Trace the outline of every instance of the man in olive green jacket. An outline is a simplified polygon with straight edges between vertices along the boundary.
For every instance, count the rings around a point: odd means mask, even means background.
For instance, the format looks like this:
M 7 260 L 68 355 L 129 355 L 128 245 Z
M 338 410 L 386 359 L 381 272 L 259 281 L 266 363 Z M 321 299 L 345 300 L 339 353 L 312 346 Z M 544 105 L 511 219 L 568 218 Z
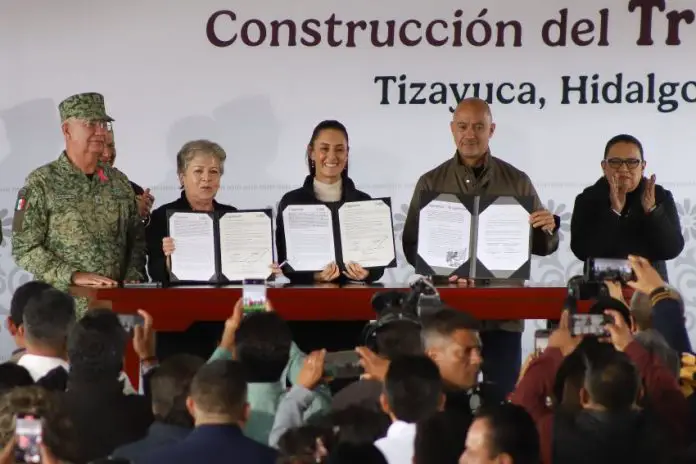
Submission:
M 450 125 L 457 149 L 455 156 L 421 176 L 416 185 L 404 226 L 402 240 L 404 253 L 408 262 L 415 267 L 416 262 L 421 195 L 425 192 L 478 195 L 529 196 L 534 198 L 533 212 L 530 216 L 530 223 L 533 228 L 532 239 L 532 253 L 541 256 L 549 255 L 557 250 L 559 240 L 557 232 L 561 220 L 545 209 L 528 175 L 508 163 L 490 154 L 489 141 L 495 130 L 490 108 L 485 101 L 477 98 L 469 98 L 461 101 L 455 111 Z M 518 375 L 521 362 L 521 333 L 524 327 L 523 321 L 486 321 L 481 336 L 483 342 L 484 378 L 497 385 L 501 398 L 513 390 Z M 449 281 L 467 285 L 468 281 L 452 276 Z

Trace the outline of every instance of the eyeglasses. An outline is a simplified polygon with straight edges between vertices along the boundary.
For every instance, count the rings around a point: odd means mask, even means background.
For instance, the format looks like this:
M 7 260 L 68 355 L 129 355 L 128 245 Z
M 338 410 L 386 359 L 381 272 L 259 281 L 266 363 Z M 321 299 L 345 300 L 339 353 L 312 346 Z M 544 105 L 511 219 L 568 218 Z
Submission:
M 624 163 L 629 170 L 635 170 L 638 166 L 642 164 L 642 160 L 630 158 L 630 159 L 615 158 L 611 158 L 606 160 L 606 162 L 611 168 L 616 169 L 620 169 Z
M 81 122 L 87 127 L 91 129 L 95 129 L 99 128 L 104 129 L 108 131 L 112 131 L 112 123 L 108 121 L 92 121 L 82 120 Z

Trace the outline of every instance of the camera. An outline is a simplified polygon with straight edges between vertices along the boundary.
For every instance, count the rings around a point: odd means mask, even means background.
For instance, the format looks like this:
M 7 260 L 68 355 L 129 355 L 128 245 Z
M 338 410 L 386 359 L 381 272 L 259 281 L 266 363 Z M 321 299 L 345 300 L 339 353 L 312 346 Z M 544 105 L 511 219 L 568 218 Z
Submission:
M 577 275 L 569 279 L 567 286 L 568 297 L 566 303 L 572 313 L 577 301 L 592 300 L 605 297 L 609 297 L 609 290 L 603 281 L 597 280 L 591 280 L 583 275 Z
M 411 291 L 407 293 L 398 291 L 382 292 L 375 293 L 372 298 L 371 303 L 372 307 L 379 317 L 383 314 L 387 314 L 395 312 L 418 318 L 427 314 L 439 311 L 442 307 L 442 302 L 437 290 L 428 278 L 422 276 L 418 276 L 410 284 Z
M 374 294 L 371 301 L 372 306 L 377 315 L 377 319 L 368 323 L 363 330 L 361 338 L 363 345 L 376 352 L 376 336 L 380 329 L 397 322 L 403 321 L 421 326 L 421 317 L 442 310 L 442 302 L 436 289 L 429 279 L 419 275 L 410 284 L 410 292 L 391 291 L 387 292 L 379 292 Z

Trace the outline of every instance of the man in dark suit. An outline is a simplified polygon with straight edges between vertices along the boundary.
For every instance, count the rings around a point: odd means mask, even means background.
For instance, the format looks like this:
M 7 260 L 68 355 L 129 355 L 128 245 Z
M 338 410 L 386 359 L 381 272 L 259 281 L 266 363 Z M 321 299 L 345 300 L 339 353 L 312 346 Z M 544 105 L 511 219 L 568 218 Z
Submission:
M 111 456 L 115 458 L 125 458 L 137 463 L 139 458 L 160 447 L 176 443 L 187 437 L 193 427 L 193 419 L 186 407 L 186 400 L 192 380 L 196 373 L 204 363 L 203 359 L 192 355 L 183 354 L 172 357 L 163 362 L 161 366 L 155 368 L 150 378 L 150 389 L 152 397 L 152 408 L 155 420 L 148 430 L 147 436 L 141 440 L 117 448 Z
M 277 457 L 276 451 L 245 436 L 241 430 L 249 415 L 249 406 L 247 402 L 247 382 L 242 365 L 237 361 L 212 361 L 203 366 L 194 377 L 187 402 L 187 407 L 195 422 L 195 428 L 185 439 L 174 445 L 162 447 L 143 457 L 140 462 L 144 464 L 193 464 L 219 462 L 233 462 L 239 464 L 274 464 Z
M 91 309 L 75 325 L 68 337 L 68 357 L 70 361 L 66 392 L 61 396 L 65 410 L 74 426 L 76 436 L 80 437 L 77 462 L 86 462 L 109 455 L 118 446 L 135 441 L 145 436 L 153 418 L 150 403 L 147 398 L 137 395 L 127 395 L 123 393 L 123 386 L 119 379 L 129 334 L 122 327 L 116 314 L 107 309 Z
M 626 258 L 630 254 L 645 257 L 667 282 L 667 273 L 665 261 L 676 258 L 684 248 L 684 240 L 674 199 L 670 191 L 656 184 L 655 174 L 648 178 L 644 177 L 646 164 L 641 141 L 630 135 L 622 134 L 614 137 L 607 142 L 601 164 L 604 176 L 576 197 L 571 222 L 571 249 L 578 259 L 585 261 L 589 258 Z

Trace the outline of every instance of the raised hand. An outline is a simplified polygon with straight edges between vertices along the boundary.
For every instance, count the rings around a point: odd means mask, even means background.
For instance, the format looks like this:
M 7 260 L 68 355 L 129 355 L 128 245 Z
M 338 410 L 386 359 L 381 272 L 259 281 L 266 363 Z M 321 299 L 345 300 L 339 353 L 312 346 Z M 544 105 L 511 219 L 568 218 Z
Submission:
M 653 174 L 650 178 L 646 179 L 645 186 L 641 198 L 641 203 L 645 213 L 649 213 L 656 207 L 655 192 L 656 176 Z
M 626 189 L 622 186 L 617 174 L 607 178 L 608 179 L 610 190 L 610 200 L 612 209 L 620 214 L 622 212 L 626 202 Z

